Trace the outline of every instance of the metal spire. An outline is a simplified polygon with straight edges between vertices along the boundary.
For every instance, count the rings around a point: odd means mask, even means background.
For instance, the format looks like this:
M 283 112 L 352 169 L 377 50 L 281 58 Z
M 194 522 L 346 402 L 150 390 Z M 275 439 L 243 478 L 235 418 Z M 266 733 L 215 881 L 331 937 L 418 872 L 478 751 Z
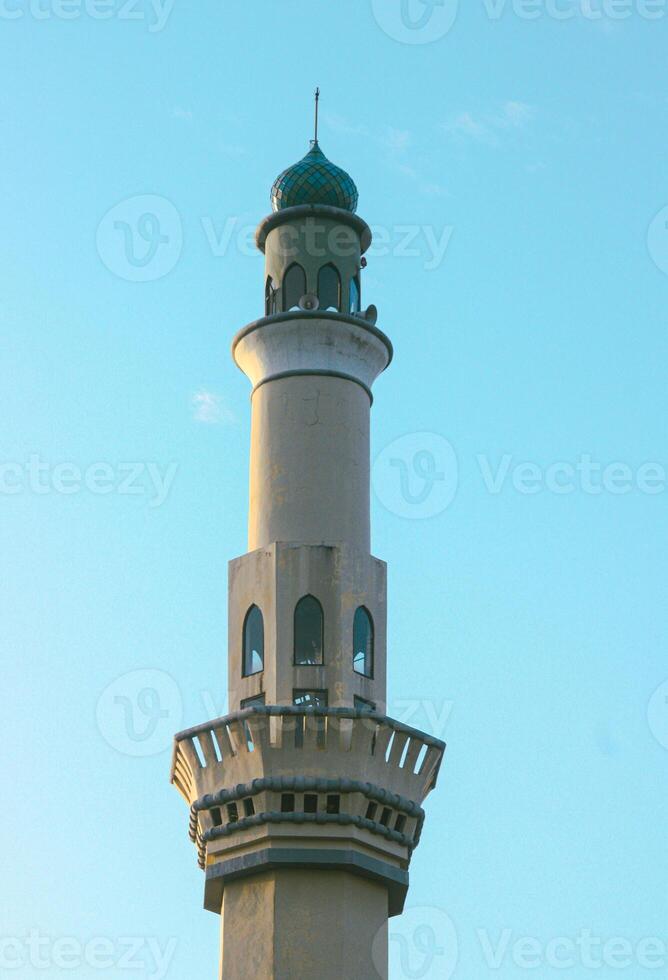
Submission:
M 319 109 L 320 90 L 318 86 L 315 93 L 315 123 L 314 144 L 317 145 L 318 143 Z

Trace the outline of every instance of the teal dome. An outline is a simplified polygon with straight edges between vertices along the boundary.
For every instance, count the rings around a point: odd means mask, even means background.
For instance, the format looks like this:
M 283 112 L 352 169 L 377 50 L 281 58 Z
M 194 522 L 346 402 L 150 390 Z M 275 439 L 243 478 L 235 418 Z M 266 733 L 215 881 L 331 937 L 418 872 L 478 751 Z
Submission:
M 343 170 L 328 160 L 316 141 L 304 158 L 281 173 L 274 183 L 271 192 L 272 209 L 276 212 L 290 207 L 302 205 L 327 205 L 336 207 L 355 213 L 358 202 L 358 191 L 352 178 Z

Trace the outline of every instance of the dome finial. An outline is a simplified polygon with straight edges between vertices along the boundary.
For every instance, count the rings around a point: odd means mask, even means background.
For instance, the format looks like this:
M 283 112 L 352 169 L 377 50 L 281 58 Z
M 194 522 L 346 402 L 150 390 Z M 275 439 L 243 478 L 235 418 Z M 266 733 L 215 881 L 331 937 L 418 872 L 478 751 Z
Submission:
M 320 90 L 317 86 L 315 93 L 315 121 L 314 136 L 313 145 L 318 145 L 318 137 L 319 115 L 319 108 Z
M 282 172 L 273 184 L 271 192 L 271 204 L 274 212 L 301 205 L 322 205 L 339 208 L 355 213 L 358 201 L 358 192 L 354 182 L 350 175 L 327 159 L 319 145 L 319 112 L 320 88 L 316 87 L 315 94 L 314 138 L 310 140 L 310 148 L 305 157 Z

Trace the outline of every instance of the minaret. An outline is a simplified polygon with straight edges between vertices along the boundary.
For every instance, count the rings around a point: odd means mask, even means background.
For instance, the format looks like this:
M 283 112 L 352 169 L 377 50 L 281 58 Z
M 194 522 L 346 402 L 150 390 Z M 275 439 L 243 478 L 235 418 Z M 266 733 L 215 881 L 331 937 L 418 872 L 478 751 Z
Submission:
M 204 908 L 221 915 L 221 977 L 225 980 L 384 980 L 387 976 L 387 921 L 403 910 L 411 855 L 419 841 L 425 815 L 421 805 L 436 780 L 445 744 L 386 716 L 386 565 L 370 554 L 370 417 L 373 383 L 393 358 L 391 342 L 376 326 L 376 307 L 361 309 L 361 273 L 371 241 L 370 227 L 355 214 L 358 197 L 353 179 L 326 158 L 316 133 L 306 157 L 279 175 L 271 191 L 272 212 L 257 228 L 256 243 L 265 256 L 264 315 L 239 331 L 232 342 L 233 359 L 250 380 L 252 413 L 248 553 L 229 564 L 229 715 L 176 735 L 171 779 L 190 806 L 190 833 L 205 873 Z

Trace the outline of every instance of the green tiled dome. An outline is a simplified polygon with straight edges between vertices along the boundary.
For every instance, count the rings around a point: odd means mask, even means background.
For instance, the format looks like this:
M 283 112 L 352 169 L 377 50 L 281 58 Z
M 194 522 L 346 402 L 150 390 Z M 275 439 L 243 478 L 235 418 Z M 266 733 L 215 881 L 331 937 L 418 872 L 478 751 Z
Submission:
M 300 205 L 328 205 L 355 212 L 358 204 L 358 193 L 355 183 L 346 172 L 329 161 L 316 141 L 307 155 L 301 160 L 284 171 L 275 181 L 271 193 L 272 210 L 277 211 Z

